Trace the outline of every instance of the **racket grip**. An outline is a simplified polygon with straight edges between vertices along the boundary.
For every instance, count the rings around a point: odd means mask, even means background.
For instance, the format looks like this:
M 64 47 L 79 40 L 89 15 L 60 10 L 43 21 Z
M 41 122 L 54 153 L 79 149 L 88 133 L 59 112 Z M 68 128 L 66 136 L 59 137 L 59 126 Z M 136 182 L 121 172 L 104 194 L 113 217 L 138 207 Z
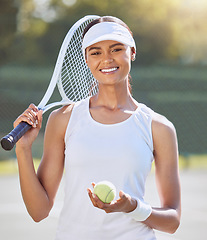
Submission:
M 1 145 L 3 149 L 8 151 L 12 149 L 18 140 L 29 130 L 32 126 L 25 122 L 22 122 L 18 124 L 17 127 L 12 130 L 8 135 L 4 136 L 1 140 Z

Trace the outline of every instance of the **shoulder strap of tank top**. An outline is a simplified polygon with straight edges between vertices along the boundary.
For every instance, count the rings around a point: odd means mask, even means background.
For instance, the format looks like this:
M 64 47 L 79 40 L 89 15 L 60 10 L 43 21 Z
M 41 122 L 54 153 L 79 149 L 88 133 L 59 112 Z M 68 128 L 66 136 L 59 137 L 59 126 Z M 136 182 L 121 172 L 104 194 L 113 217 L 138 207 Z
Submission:
M 66 143 L 67 139 L 72 133 L 74 129 L 76 124 L 80 121 L 85 118 L 84 114 L 86 114 L 87 109 L 89 105 L 89 98 L 86 98 L 86 99 L 79 101 L 75 103 L 73 108 L 72 111 L 68 124 L 65 135 L 65 141 Z

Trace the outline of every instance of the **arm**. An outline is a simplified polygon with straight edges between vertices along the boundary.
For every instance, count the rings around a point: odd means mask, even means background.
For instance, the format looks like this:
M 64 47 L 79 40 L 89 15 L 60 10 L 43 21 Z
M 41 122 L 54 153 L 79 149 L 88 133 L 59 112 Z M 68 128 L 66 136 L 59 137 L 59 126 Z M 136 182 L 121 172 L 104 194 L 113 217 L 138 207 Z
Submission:
M 173 125 L 165 118 L 157 114 L 157 118 L 152 122 L 152 128 L 154 147 L 155 169 L 156 182 L 161 203 L 161 208 L 153 208 L 152 212 L 150 216 L 145 222 L 149 227 L 162 231 L 170 233 L 174 233 L 177 229 L 180 223 L 181 209 L 181 201 L 180 186 L 178 168 L 178 154 L 177 139 L 175 129 Z
M 35 117 L 33 113 L 35 110 L 37 114 L 39 123 L 36 128 L 35 126 L 25 134 L 16 146 L 16 152 L 19 168 L 20 184 L 23 198 L 28 211 L 32 218 L 37 222 L 47 217 L 53 205 L 56 193 L 63 174 L 64 164 L 64 137 L 65 131 L 70 114 L 65 107 L 57 111 L 55 111 L 50 115 L 45 132 L 44 147 L 44 152 L 37 174 L 34 168 L 31 150 L 31 146 L 39 131 L 41 123 L 41 113 L 36 109 L 34 105 L 30 105 L 30 107 L 27 111 L 33 114 L 29 121 L 36 122 Z M 25 113 L 19 117 L 15 124 L 16 125 L 19 121 L 24 120 L 28 122 L 26 119 L 29 115 Z

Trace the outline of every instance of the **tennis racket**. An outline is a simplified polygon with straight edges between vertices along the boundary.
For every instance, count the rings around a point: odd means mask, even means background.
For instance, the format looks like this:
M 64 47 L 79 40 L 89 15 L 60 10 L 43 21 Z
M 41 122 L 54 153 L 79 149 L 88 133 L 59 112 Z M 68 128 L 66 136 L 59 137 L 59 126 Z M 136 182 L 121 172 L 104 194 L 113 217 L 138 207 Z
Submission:
M 99 17 L 95 15 L 90 15 L 82 18 L 73 25 L 67 34 L 64 40 L 60 49 L 59 53 L 54 70 L 50 83 L 46 92 L 44 96 L 38 106 L 38 108 L 43 110 L 43 113 L 55 106 L 64 105 L 70 104 L 86 98 L 93 95 L 97 93 L 98 89 L 97 81 L 94 78 L 87 65 L 83 56 L 82 49 L 82 37 L 83 31 L 88 24 L 93 20 Z M 11 150 L 19 139 L 32 127 L 27 122 L 21 122 L 17 127 L 13 129 L 10 133 L 1 139 L 1 146 L 6 150 Z M 51 103 L 46 105 L 51 97 L 55 88 L 57 84 L 62 101 Z

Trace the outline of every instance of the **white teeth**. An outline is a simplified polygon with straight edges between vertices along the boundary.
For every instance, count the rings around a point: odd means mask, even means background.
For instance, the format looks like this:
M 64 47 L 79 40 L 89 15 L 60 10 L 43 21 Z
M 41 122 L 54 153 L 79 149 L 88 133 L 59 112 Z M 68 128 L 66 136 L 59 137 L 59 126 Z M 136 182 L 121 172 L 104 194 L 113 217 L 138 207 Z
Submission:
M 117 68 L 112 68 L 108 69 L 101 69 L 102 72 L 107 72 L 105 73 L 111 72 L 117 70 Z

